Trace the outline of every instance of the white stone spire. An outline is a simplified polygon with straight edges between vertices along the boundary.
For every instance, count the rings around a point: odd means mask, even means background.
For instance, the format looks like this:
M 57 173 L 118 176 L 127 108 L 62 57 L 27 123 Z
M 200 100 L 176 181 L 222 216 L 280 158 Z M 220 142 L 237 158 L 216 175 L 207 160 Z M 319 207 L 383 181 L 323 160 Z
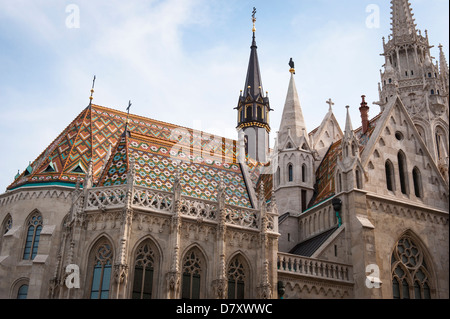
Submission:
M 295 82 L 294 75 L 295 71 L 291 68 L 291 76 L 288 90 L 278 135 L 278 141 L 280 146 L 284 145 L 289 134 L 298 147 L 299 146 L 300 138 L 301 137 L 306 134 L 306 127 Z
M 352 124 L 349 110 L 350 106 L 346 106 L 347 109 L 346 122 L 344 134 L 344 139 L 350 140 L 352 138 L 353 134 L 353 126 Z

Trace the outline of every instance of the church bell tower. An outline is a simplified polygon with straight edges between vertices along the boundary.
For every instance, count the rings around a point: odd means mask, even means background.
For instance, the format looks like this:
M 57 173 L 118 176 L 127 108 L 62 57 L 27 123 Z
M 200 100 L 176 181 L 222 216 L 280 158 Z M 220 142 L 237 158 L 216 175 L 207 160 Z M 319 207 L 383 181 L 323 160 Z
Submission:
M 243 131 L 245 146 L 245 152 L 247 157 L 262 163 L 266 163 L 269 159 L 269 134 L 271 129 L 269 123 L 269 113 L 271 110 L 267 93 L 264 94 L 258 58 L 255 32 L 256 32 L 255 24 L 256 20 L 255 15 L 257 10 L 254 8 L 252 17 L 253 25 L 253 34 L 250 57 L 244 89 L 241 92 L 236 109 L 238 113 L 238 122 L 237 129 L 241 136 Z

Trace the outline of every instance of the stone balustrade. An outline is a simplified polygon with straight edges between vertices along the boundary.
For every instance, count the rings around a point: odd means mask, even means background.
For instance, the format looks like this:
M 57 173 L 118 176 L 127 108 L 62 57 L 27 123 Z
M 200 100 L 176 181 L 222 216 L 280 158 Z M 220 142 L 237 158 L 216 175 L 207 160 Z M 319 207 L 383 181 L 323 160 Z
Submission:
M 277 263 L 278 271 L 295 275 L 311 277 L 343 282 L 353 283 L 353 270 L 351 265 L 343 264 L 320 260 L 284 253 L 278 253 Z
M 174 193 L 156 190 L 140 186 L 133 186 L 131 189 L 131 208 L 158 212 L 163 213 L 173 213 L 174 207 Z M 126 206 L 127 202 L 127 185 L 121 185 L 87 189 L 85 208 L 88 211 L 104 210 L 122 208 Z M 219 204 L 218 202 L 182 196 L 180 202 L 180 214 L 188 218 L 200 218 L 206 221 L 217 223 L 219 222 Z M 261 215 L 260 210 L 247 208 L 225 204 L 225 221 L 227 225 L 253 230 L 261 230 Z M 278 233 L 278 215 L 273 212 L 267 212 L 266 217 L 267 232 Z

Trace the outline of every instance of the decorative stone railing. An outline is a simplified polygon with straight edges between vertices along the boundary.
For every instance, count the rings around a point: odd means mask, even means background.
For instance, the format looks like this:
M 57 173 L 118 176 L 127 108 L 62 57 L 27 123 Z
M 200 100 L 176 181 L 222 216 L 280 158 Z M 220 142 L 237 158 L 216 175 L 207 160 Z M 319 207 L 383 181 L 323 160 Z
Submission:
M 258 211 L 230 206 L 231 205 L 226 205 L 226 221 L 228 224 L 256 229 L 259 229 L 259 216 Z
M 153 209 L 158 211 L 171 212 L 173 203 L 174 196 L 172 193 L 160 191 L 156 191 L 148 188 L 135 186 L 133 189 L 133 198 L 132 205 L 136 207 L 147 208 Z
M 278 253 L 277 263 L 278 271 L 288 273 L 294 275 L 304 276 L 324 279 L 344 282 L 353 283 L 353 270 L 351 265 L 337 263 L 314 259 L 306 257 L 283 253 Z
M 174 193 L 156 190 L 140 186 L 134 186 L 128 189 L 126 185 L 88 188 L 86 191 L 85 209 L 89 211 L 113 209 L 121 208 L 127 206 L 127 192 L 131 190 L 131 208 L 153 211 L 171 214 L 174 212 L 175 197 Z M 181 196 L 180 205 L 180 215 L 190 218 L 198 218 L 215 223 L 219 223 L 219 203 L 214 201 L 209 201 L 185 196 Z M 245 228 L 251 230 L 262 230 L 262 225 L 261 214 L 260 210 L 241 207 L 225 204 L 225 221 L 227 225 Z M 278 215 L 270 211 L 266 213 L 266 226 L 268 232 L 278 233 Z
M 122 186 L 118 187 L 111 187 L 93 188 L 88 191 L 86 201 L 86 208 L 97 208 L 101 209 L 121 207 L 125 205 L 126 195 L 126 187 Z
M 218 208 L 217 204 L 211 203 L 213 202 L 204 201 L 182 198 L 181 201 L 181 209 L 180 211 L 182 215 L 190 216 L 192 217 L 203 218 L 207 220 L 215 221 L 217 220 Z

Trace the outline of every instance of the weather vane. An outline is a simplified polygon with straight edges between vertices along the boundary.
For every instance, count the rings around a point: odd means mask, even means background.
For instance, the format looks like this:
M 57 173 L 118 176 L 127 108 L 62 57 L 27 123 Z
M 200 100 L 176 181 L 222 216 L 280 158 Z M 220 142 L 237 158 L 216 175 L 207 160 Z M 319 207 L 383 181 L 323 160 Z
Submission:
M 255 18 L 256 12 L 257 12 L 256 7 L 253 7 L 252 17 L 253 27 L 253 32 L 256 32 L 255 21 L 256 23 L 256 16 Z
M 96 77 L 95 74 L 93 80 L 92 88 L 90 92 L 91 92 L 91 94 L 89 98 L 90 100 L 90 104 L 92 103 L 94 90 Z

